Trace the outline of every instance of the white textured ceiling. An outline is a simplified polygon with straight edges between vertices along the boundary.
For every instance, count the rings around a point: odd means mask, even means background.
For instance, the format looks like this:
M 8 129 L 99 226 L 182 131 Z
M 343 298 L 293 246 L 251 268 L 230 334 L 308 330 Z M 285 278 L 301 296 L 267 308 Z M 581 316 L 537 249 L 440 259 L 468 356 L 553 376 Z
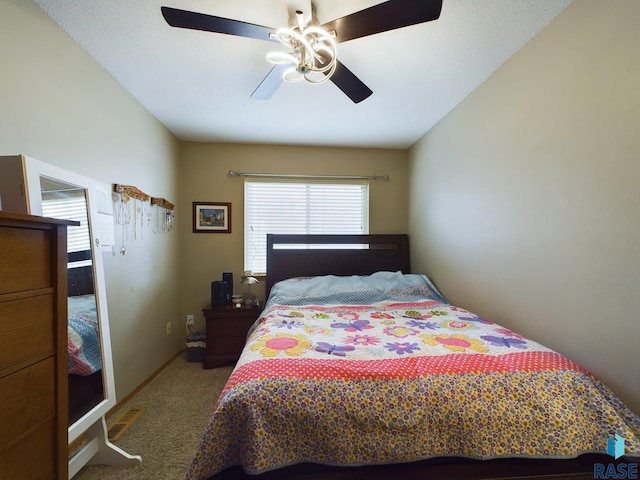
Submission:
M 565 8 L 572 0 L 444 0 L 441 16 L 438 20 L 338 44 L 338 59 L 375 92 L 367 99 L 356 105 L 331 82 L 316 85 L 283 83 L 270 100 L 254 100 L 249 96 L 271 68 L 264 55 L 278 44 L 233 36 L 170 27 L 161 16 L 160 6 L 166 6 L 224 17 L 276 28 L 287 25 L 290 10 L 306 3 L 302 0 L 33 0 L 147 109 L 179 138 L 188 141 L 236 142 L 403 148 L 413 144 Z M 377 0 L 314 0 L 320 24 L 382 2 Z

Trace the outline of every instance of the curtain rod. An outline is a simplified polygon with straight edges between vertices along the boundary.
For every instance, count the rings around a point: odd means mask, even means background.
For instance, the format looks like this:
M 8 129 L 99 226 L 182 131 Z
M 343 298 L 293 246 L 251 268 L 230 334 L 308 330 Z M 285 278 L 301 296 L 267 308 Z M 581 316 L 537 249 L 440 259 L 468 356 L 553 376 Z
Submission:
M 390 179 L 389 175 L 373 175 L 369 176 L 363 175 L 315 175 L 289 174 L 241 172 L 230 170 L 227 176 L 236 177 L 252 177 L 275 178 L 285 178 L 308 179 L 331 179 L 354 180 L 382 180 L 389 181 Z

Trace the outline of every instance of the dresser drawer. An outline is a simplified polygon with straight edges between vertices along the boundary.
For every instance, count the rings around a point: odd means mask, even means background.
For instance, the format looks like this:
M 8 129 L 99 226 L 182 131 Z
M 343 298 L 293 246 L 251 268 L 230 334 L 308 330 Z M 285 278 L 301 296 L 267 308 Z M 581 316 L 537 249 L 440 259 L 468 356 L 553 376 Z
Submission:
M 54 381 L 55 375 L 53 358 L 49 358 L 36 364 L 18 371 L 10 375 L 0 378 L 0 418 L 0 449 L 12 440 L 42 422 L 53 417 L 55 410 L 55 398 Z
M 5 253 L 0 256 L 0 270 L 2 274 L 0 278 L 0 294 L 10 293 L 49 287 L 52 286 L 51 261 L 51 251 L 50 232 L 43 230 L 20 228 L 0 227 L 0 243 Z M 8 256 L 6 252 L 12 252 Z
M 0 302 L 0 350 L 0 375 L 4 369 L 28 361 L 34 357 L 42 358 L 53 355 L 54 347 L 53 295 L 41 295 L 22 299 Z
M 42 424 L 39 428 L 32 431 L 27 435 L 5 448 L 0 448 L 0 479 L 38 480 L 51 479 L 55 478 L 54 433 L 54 423 L 52 418 Z

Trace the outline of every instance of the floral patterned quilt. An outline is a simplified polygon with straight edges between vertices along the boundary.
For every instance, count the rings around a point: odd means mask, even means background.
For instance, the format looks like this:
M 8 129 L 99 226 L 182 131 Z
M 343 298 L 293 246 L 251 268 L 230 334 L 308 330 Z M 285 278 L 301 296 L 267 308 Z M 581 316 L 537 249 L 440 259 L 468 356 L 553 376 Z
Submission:
M 284 305 L 270 302 L 249 335 L 245 349 L 217 403 L 188 472 L 187 479 L 204 479 L 227 467 L 240 464 L 248 473 L 259 473 L 306 461 L 332 465 L 356 465 L 406 462 L 442 456 L 457 456 L 478 459 L 506 457 L 539 458 L 564 458 L 592 452 L 606 453 L 608 439 L 616 434 L 624 438 L 628 455 L 640 456 L 640 419 L 585 369 L 565 357 L 518 334 L 441 300 L 426 299 L 409 301 L 386 300 L 365 305 Z

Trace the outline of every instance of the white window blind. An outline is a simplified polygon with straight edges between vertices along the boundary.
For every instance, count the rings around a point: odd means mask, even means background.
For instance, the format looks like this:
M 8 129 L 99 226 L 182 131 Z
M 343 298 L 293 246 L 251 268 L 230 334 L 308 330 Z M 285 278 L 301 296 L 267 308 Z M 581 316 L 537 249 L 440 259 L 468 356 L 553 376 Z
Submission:
M 88 221 L 87 214 L 87 207 L 84 190 L 72 190 L 63 192 L 42 192 L 42 201 L 43 216 L 60 219 L 74 220 L 80 222 L 80 226 L 69 226 L 67 229 L 67 249 L 68 253 L 90 250 L 90 242 Z
M 369 234 L 369 189 L 368 183 L 313 183 L 245 181 L 245 234 L 244 247 L 245 269 L 257 274 L 266 273 L 266 233 L 287 234 Z

